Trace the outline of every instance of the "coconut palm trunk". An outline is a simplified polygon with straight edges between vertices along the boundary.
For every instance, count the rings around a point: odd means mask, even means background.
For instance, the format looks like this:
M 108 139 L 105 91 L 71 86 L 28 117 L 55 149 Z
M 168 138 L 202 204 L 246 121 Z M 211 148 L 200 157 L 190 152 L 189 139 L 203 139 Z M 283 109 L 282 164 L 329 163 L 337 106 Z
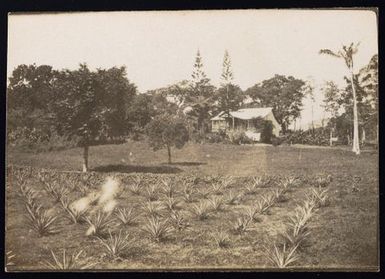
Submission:
M 171 146 L 169 145 L 167 145 L 168 159 L 168 164 L 171 164 L 172 163 L 171 156 Z
M 326 54 L 334 57 L 339 58 L 344 60 L 347 67 L 350 72 L 350 80 L 352 89 L 353 97 L 353 144 L 352 151 L 359 156 L 360 152 L 359 140 L 358 117 L 357 103 L 356 90 L 354 84 L 353 55 L 357 53 L 358 49 L 359 43 L 356 44 L 352 43 L 348 46 L 342 46 L 342 50 L 335 52 L 331 50 L 327 49 L 322 49 L 318 52 L 321 54 Z
M 353 97 L 353 145 L 352 150 L 355 154 L 359 155 L 360 154 L 359 137 L 358 116 L 357 103 L 356 92 L 354 84 L 354 78 L 353 69 L 351 69 L 351 78 L 350 76 L 351 81 Z
M 88 156 L 89 146 L 87 145 L 85 145 L 83 151 L 83 172 L 87 172 L 88 170 Z

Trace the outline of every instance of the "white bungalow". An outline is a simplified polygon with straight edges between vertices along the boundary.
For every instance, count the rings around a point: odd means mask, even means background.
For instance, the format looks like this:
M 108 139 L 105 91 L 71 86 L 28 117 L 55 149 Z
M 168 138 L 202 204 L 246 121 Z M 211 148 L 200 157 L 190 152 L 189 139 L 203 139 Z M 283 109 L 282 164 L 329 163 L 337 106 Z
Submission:
M 256 123 L 259 119 L 268 120 L 272 122 L 273 128 L 272 134 L 278 137 L 280 132 L 281 128 L 274 115 L 271 106 L 267 108 L 245 108 L 230 112 L 230 117 L 227 117 L 223 111 L 211 119 L 212 128 L 212 132 L 218 132 L 222 130 L 226 131 L 229 130 L 236 130 L 238 129 L 245 130 L 246 135 L 250 138 L 258 142 L 260 138 L 260 132 L 256 127 Z

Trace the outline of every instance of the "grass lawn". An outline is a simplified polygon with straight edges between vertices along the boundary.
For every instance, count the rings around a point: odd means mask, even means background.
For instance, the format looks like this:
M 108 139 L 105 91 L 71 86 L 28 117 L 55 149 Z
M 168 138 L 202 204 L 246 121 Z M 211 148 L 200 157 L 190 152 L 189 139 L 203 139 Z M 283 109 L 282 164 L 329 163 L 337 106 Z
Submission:
M 94 175 L 99 182 L 111 172 L 128 173 L 139 172 L 146 173 L 146 182 L 139 195 L 135 195 L 128 189 L 133 182 L 129 175 L 121 175 L 123 192 L 116 200 L 119 207 L 134 207 L 135 212 L 141 213 L 134 225 L 118 227 L 136 240 L 117 258 L 109 257 L 97 237 L 86 236 L 87 224 L 72 224 L 61 206 L 49 195 L 35 175 L 28 179 L 28 185 L 38 192 L 37 202 L 58 216 L 59 233 L 40 237 L 26 225 L 26 208 L 19 196 L 20 192 L 14 175 L 8 174 L 7 187 L 6 248 L 16 254 L 9 269 L 43 269 L 41 262 L 50 259 L 50 249 L 58 254 L 63 247 L 70 251 L 83 249 L 89 260 L 97 264 L 93 268 L 110 269 L 186 268 L 273 268 L 274 266 L 266 257 L 265 247 L 271 247 L 272 242 L 281 241 L 280 234 L 286 229 L 286 222 L 314 187 L 315 176 L 321 173 L 330 174 L 333 179 L 328 186 L 329 205 L 315 210 L 309 221 L 309 235 L 297 251 L 299 258 L 292 266 L 296 268 L 335 269 L 353 269 L 376 270 L 378 265 L 378 155 L 374 152 L 364 152 L 358 157 L 348 151 L 337 148 L 310 148 L 283 146 L 241 146 L 217 144 L 189 144 L 180 150 L 173 150 L 173 165 L 166 164 L 167 155 L 165 150 L 154 152 L 144 142 L 129 142 L 124 144 L 92 147 L 90 151 L 90 168 L 95 171 Z M 176 199 L 180 200 L 177 210 L 191 226 L 180 232 L 174 232 L 163 242 L 153 241 L 142 229 L 148 222 L 144 207 L 146 200 L 145 190 L 161 178 L 175 180 Z M 81 149 L 76 148 L 63 151 L 36 154 L 18 152 L 9 148 L 7 155 L 8 166 L 29 166 L 66 171 L 79 171 L 81 167 Z M 258 215 L 252 230 L 241 234 L 233 233 L 232 228 L 238 218 L 249 208 L 280 187 L 280 178 L 293 175 L 299 177 L 299 183 L 284 194 L 285 199 L 275 202 L 267 212 Z M 221 210 L 211 212 L 207 219 L 201 221 L 191 213 L 191 207 L 216 198 L 224 198 L 224 204 Z M 212 176 L 218 174 L 235 177 L 232 183 L 220 193 L 212 193 L 205 197 L 199 194 L 213 185 Z M 182 200 L 182 177 L 198 177 L 194 184 L 195 198 L 191 203 Z M 245 193 L 253 175 L 271 177 L 271 183 L 260 187 L 252 194 Z M 76 200 L 88 193 L 99 190 L 101 184 L 88 182 L 89 188 L 85 193 L 75 189 L 68 194 L 69 200 Z M 229 245 L 225 248 L 218 247 L 212 235 L 217 230 L 223 230 L 229 235 Z M 230 192 L 243 194 L 242 202 L 234 205 L 225 204 Z M 165 204 L 166 198 L 157 187 L 156 196 L 159 203 Z M 68 183 L 65 173 L 52 178 L 63 184 Z M 161 213 L 164 219 L 171 213 L 162 208 Z

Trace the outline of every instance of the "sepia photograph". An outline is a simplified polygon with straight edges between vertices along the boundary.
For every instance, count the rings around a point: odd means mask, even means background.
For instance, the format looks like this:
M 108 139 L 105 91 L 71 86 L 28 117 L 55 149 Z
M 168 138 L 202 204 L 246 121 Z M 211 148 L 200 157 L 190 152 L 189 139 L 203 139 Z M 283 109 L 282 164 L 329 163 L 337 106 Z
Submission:
M 265 9 L 80 12 L 16 12 L 8 14 L 6 122 L 5 248 L 5 272 L 36 271 L 283 271 L 379 271 L 379 130 L 378 111 L 378 10 L 374 8 Z

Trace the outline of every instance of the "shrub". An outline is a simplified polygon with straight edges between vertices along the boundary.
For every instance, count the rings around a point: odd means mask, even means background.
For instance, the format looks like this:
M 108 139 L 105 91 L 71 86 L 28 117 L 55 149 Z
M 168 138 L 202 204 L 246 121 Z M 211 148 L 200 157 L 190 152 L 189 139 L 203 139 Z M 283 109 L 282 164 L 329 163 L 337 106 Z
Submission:
M 21 194 L 23 199 L 27 206 L 29 206 L 30 209 L 36 209 L 38 206 L 36 202 L 36 197 L 37 199 L 38 194 L 36 191 L 29 187 L 24 184 L 23 183 L 20 187 Z
M 313 213 L 314 204 L 310 202 L 306 201 L 303 206 L 300 206 L 296 208 L 294 215 L 290 216 L 289 215 L 289 220 L 287 221 L 287 225 L 292 232 L 292 236 L 296 237 L 294 236 L 300 235 L 307 231 L 307 225 L 310 218 L 312 217 Z
M 291 144 L 298 144 L 315 145 L 326 146 L 330 144 L 330 132 L 329 128 L 324 128 L 320 127 L 322 128 L 311 129 L 304 131 L 294 131 L 287 135 L 287 141 Z
M 324 190 L 320 187 L 317 189 L 312 189 L 312 191 L 310 195 L 309 196 L 309 200 L 311 200 L 316 206 L 317 207 L 324 207 L 328 205 L 329 203 L 329 201 L 328 190 L 324 189 Z
M 195 204 L 190 207 L 190 212 L 199 220 L 206 220 L 212 212 L 210 205 L 207 201 L 202 201 L 198 204 Z
M 327 187 L 332 181 L 332 176 L 330 175 L 324 174 L 320 174 L 315 177 L 315 182 L 316 186 L 321 187 Z
M 253 230 L 254 228 L 252 220 L 248 217 L 242 216 L 240 218 L 239 216 L 233 224 L 233 229 L 236 234 L 242 234 L 249 231 Z
M 230 143 L 235 144 L 245 144 L 253 142 L 246 136 L 245 131 L 241 130 L 229 130 L 227 133 Z
M 67 186 L 62 184 L 59 186 L 57 182 L 46 182 L 45 184 L 44 182 L 45 189 L 47 192 L 48 193 L 54 198 L 55 202 L 59 202 L 61 199 L 69 194 L 69 190 L 68 190 Z
M 276 200 L 275 195 L 272 193 L 271 193 L 264 196 L 261 196 L 261 199 L 257 200 L 255 205 L 255 209 L 256 213 L 262 214 L 266 214 L 271 207 L 275 204 Z
M 245 193 L 248 194 L 254 194 L 257 192 L 258 188 L 266 186 L 269 182 L 270 181 L 266 178 L 260 177 L 252 177 L 252 182 L 247 183 L 245 187 Z
M 156 189 L 157 186 L 154 184 L 152 184 L 147 186 L 145 192 L 144 190 L 144 195 L 147 199 L 149 201 L 154 201 L 158 200 L 158 197 Z
M 64 136 L 59 135 L 57 132 L 53 131 L 50 132 L 35 128 L 31 129 L 26 127 L 18 127 L 18 128 L 8 133 L 8 144 L 12 145 L 21 150 L 27 152 L 44 152 L 58 150 L 62 150 L 78 146 L 77 145 L 77 139 L 69 139 Z
M 56 270 L 69 270 L 86 269 L 90 268 L 96 264 L 91 263 L 87 263 L 84 259 L 80 259 L 80 257 L 83 252 L 83 250 L 81 250 L 70 255 L 67 254 L 65 249 L 63 249 L 63 251 L 62 258 L 58 258 L 52 250 L 51 251 L 51 255 L 53 259 L 53 262 L 45 261 L 44 260 L 43 265 L 49 269 Z
M 212 233 L 212 237 L 214 240 L 216 244 L 219 248 L 226 248 L 229 246 L 230 242 L 230 238 L 228 234 L 222 230 L 215 231 L 217 232 Z
M 225 143 L 228 141 L 227 136 L 225 131 L 221 130 L 219 132 L 213 133 L 209 133 L 205 134 L 205 137 L 200 141 L 204 141 L 207 143 Z
M 216 195 L 219 195 L 223 193 L 222 190 L 223 192 L 224 184 L 221 182 L 215 182 L 211 184 L 212 188 L 212 193 Z
M 261 197 L 262 199 L 261 213 L 265 213 L 273 206 L 276 201 L 275 196 L 273 193 L 270 193 L 266 195 Z
M 146 220 L 145 224 L 142 230 L 146 233 L 147 233 L 150 238 L 156 242 L 160 242 L 164 240 L 170 236 L 173 230 L 171 226 L 168 224 L 167 220 L 161 220 L 157 217 L 152 216 Z
M 162 216 L 162 210 L 164 209 L 161 204 L 160 202 L 151 202 L 147 201 L 149 202 L 144 203 L 143 207 L 143 211 L 149 216 L 154 216 L 152 217 L 158 216 Z
M 13 266 L 16 264 L 13 261 L 13 260 L 16 256 L 12 250 L 10 250 L 5 253 L 5 265 L 8 266 Z
M 109 217 L 111 216 L 110 215 L 100 211 L 98 211 L 97 214 L 91 217 L 87 217 L 85 218 L 86 222 L 90 225 L 86 233 L 87 236 L 94 235 L 99 237 L 103 237 L 109 228 L 109 226 L 113 223 L 113 219 Z
M 255 207 L 251 206 L 248 206 L 245 210 L 245 218 L 246 216 L 248 220 L 249 219 L 253 221 L 257 221 L 257 218 L 256 217 L 259 212 L 259 208 L 254 206 Z
M 68 218 L 74 223 L 81 223 L 85 221 L 85 218 L 88 211 L 88 207 L 81 209 L 80 210 L 72 206 L 71 205 L 66 197 L 62 197 L 62 198 L 60 201 L 63 208 L 67 213 Z
M 268 120 L 264 120 L 262 129 L 261 134 L 260 141 L 264 143 L 271 143 L 273 136 L 273 126 L 272 122 Z
M 109 231 L 109 237 L 106 239 L 99 238 L 99 239 L 101 243 L 105 248 L 109 255 L 114 258 L 118 257 L 125 249 L 131 245 L 131 240 L 129 240 L 130 235 L 131 234 L 127 233 L 123 236 L 120 229 L 119 233 L 114 235 L 111 234 L 111 231 Z
M 230 190 L 228 194 L 226 199 L 226 203 L 230 205 L 237 205 L 241 203 L 243 195 L 243 193 L 232 193 L 234 192 Z
M 285 189 L 283 188 L 279 188 L 281 189 L 274 189 L 273 192 L 274 200 L 275 198 L 276 202 L 281 202 L 285 201 L 285 196 L 284 198 Z
M 141 190 L 143 181 L 143 178 L 140 176 L 136 176 L 138 177 L 132 177 L 133 181 L 133 183 L 129 185 L 129 190 L 135 195 L 140 195 Z
M 224 198 L 215 196 L 209 199 L 208 200 L 208 201 L 210 204 L 212 210 L 215 211 L 222 211 L 223 209 L 223 199 Z
M 43 236 L 56 233 L 58 232 L 58 230 L 55 224 L 55 222 L 57 218 L 57 216 L 53 216 L 39 206 L 35 207 L 37 208 L 31 208 L 27 203 L 26 208 L 28 213 L 27 218 L 28 216 L 28 224 L 33 230 L 39 234 L 39 236 Z
M 172 211 L 171 210 L 169 219 L 171 223 L 175 230 L 180 231 L 184 230 L 190 227 L 190 225 L 183 217 L 179 212 L 175 211 Z
M 297 185 L 297 178 L 292 176 L 288 176 L 281 179 L 278 184 L 284 189 L 284 192 L 288 191 L 290 188 L 296 185 Z
M 286 244 L 283 244 L 282 248 L 280 249 L 277 247 L 275 243 L 274 244 L 272 249 L 265 248 L 265 253 L 270 262 L 271 262 L 276 266 L 279 268 L 285 268 L 289 266 L 291 264 L 299 260 L 299 256 L 296 253 L 298 246 L 294 246 L 289 250 L 286 249 Z
M 272 137 L 271 142 L 273 146 L 277 146 L 281 145 L 284 141 L 284 139 L 279 137 Z
M 129 207 L 131 208 L 118 208 L 116 212 L 115 211 L 115 215 L 119 222 L 123 225 L 130 225 L 134 224 L 138 216 L 134 211 L 133 207 Z
M 164 185 L 161 187 L 161 191 L 165 196 L 170 198 L 174 196 L 176 193 L 175 185 L 171 182 L 172 181 L 162 179 L 161 182 Z
M 212 188 L 207 187 L 207 188 L 205 187 L 200 189 L 199 188 L 198 192 L 201 197 L 207 199 L 212 193 L 213 195 L 213 191 Z
M 195 201 L 195 192 L 196 192 L 195 188 L 194 188 L 190 186 L 186 185 L 183 190 L 182 192 L 182 196 L 183 200 L 187 203 L 190 203 Z
M 285 242 L 289 243 L 292 247 L 295 246 L 299 246 L 310 234 L 310 230 L 309 232 L 306 228 L 298 229 L 300 227 L 290 226 L 281 234 Z
M 172 197 L 168 196 L 167 196 L 165 200 L 163 202 L 164 206 L 169 210 L 174 210 L 178 209 L 178 205 L 180 204 L 180 200 L 177 199 L 171 196 Z

